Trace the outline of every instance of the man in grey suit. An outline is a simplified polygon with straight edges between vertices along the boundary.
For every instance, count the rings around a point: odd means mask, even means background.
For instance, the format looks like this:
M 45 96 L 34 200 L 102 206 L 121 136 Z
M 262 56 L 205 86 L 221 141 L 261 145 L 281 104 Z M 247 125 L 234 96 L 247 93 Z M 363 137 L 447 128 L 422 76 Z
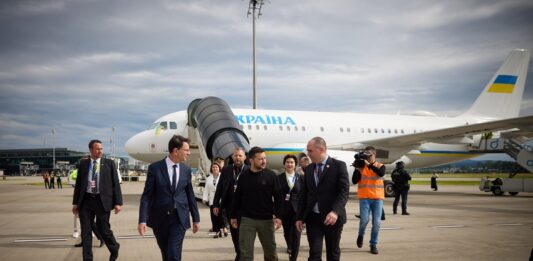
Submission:
M 170 140 L 168 146 L 169 155 L 163 160 L 150 164 L 148 171 L 143 194 L 140 203 L 138 230 L 141 236 L 145 235 L 147 226 L 152 228 L 162 255 L 162 260 L 181 260 L 182 246 L 186 230 L 191 227 L 189 213 L 190 212 L 193 222 L 193 233 L 198 232 L 200 219 L 198 209 L 193 191 L 191 180 L 191 171 L 190 167 L 184 164 L 190 153 L 189 144 L 189 140 L 179 135 L 174 135 Z
M 90 154 L 90 158 L 82 160 L 80 163 L 73 198 L 73 206 L 72 211 L 74 215 L 79 213 L 82 236 L 83 252 L 83 260 L 93 260 L 92 249 L 92 225 L 96 216 L 96 226 L 102 239 L 111 253 L 110 260 L 117 260 L 120 245 L 116 240 L 110 228 L 110 212 L 113 208 L 116 215 L 119 213 L 123 204 L 120 184 L 118 177 L 117 169 L 113 160 L 102 158 L 103 154 L 103 146 L 101 141 L 97 140 L 91 140 L 89 144 Z

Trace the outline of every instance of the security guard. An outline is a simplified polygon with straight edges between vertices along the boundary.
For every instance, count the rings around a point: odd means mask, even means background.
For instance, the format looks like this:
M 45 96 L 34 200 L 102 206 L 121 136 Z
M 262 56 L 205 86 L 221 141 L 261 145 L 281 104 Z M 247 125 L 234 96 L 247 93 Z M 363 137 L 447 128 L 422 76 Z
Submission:
M 393 214 L 397 214 L 397 208 L 401 195 L 402 205 L 402 215 L 411 215 L 407 211 L 407 198 L 410 187 L 409 181 L 411 180 L 411 176 L 409 174 L 404 168 L 404 162 L 399 161 L 396 163 L 396 167 L 391 174 L 392 180 L 394 183 L 393 187 L 395 192 L 395 199 L 393 203 Z

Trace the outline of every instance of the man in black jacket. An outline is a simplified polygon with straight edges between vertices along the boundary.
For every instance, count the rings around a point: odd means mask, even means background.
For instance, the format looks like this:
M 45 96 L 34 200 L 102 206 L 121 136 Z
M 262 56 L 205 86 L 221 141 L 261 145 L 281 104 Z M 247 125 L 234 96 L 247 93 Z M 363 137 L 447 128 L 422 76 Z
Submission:
M 96 224 L 101 236 L 110 252 L 110 260 L 117 260 L 120 245 L 116 240 L 111 230 L 109 221 L 110 217 L 110 212 L 113 208 L 115 215 L 119 213 L 123 204 L 121 190 L 116 166 L 113 160 L 102 158 L 103 154 L 103 146 L 101 141 L 97 140 L 91 140 L 89 144 L 90 154 L 90 159 L 82 160 L 78 171 L 73 199 L 73 206 L 72 211 L 74 215 L 79 214 L 81 226 L 83 249 L 83 260 L 93 260 L 92 249 L 92 232 L 91 224 L 96 216 Z
M 347 168 L 345 163 L 328 156 L 326 143 L 324 139 L 320 137 L 315 137 L 308 142 L 307 147 L 308 154 L 313 163 L 308 166 L 305 170 L 305 180 L 300 197 L 296 225 L 297 228 L 301 233 L 304 221 L 307 226 L 307 236 L 309 243 L 309 260 L 321 260 L 322 252 L 322 243 L 324 239 L 326 243 L 327 261 L 340 260 L 340 249 L 339 245 L 343 226 L 346 222 L 346 212 L 345 207 L 348 198 L 349 186 Z
M 391 174 L 392 180 L 394 183 L 393 187 L 395 192 L 395 199 L 393 203 L 393 214 L 397 214 L 397 208 L 401 195 L 402 205 L 401 203 L 402 211 L 402 215 L 411 215 L 407 211 L 407 200 L 408 192 L 410 188 L 409 180 L 411 180 L 411 176 L 409 174 L 404 168 L 404 164 L 401 160 L 396 163 L 396 167 Z
M 236 185 L 241 173 L 242 173 L 249 168 L 244 164 L 246 157 L 244 148 L 239 147 L 234 149 L 232 156 L 233 164 L 224 167 L 220 175 L 219 181 L 216 189 L 213 204 L 213 212 L 216 216 L 225 214 L 228 220 L 230 220 L 230 212 L 232 207 L 234 195 L 236 189 Z M 239 235 L 239 229 L 230 226 L 231 235 L 236 255 L 235 259 L 236 261 L 240 260 Z

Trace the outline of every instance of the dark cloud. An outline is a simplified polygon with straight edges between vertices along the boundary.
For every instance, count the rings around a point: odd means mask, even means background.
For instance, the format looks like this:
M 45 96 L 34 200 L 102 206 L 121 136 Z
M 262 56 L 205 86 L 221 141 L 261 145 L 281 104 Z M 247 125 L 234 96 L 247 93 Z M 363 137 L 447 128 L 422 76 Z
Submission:
M 56 129 L 56 145 L 84 151 L 90 138 L 110 139 L 112 126 L 118 134 L 118 151 L 123 154 L 123 145 L 127 138 L 147 127 L 158 117 L 177 110 L 184 110 L 193 99 L 210 95 L 218 95 L 234 107 L 251 107 L 251 17 L 246 17 L 247 3 L 242 1 L 180 1 L 160 0 L 154 1 L 52 0 L 26 1 L 17 0 L 0 3 L 0 116 L 0 148 L 31 148 L 51 145 L 51 128 Z M 367 2 L 342 0 L 330 1 L 267 2 L 257 23 L 258 75 L 259 107 L 274 109 L 368 112 L 366 101 L 373 100 L 373 112 L 390 113 L 425 110 L 444 115 L 455 115 L 467 109 L 512 49 L 519 48 L 533 49 L 533 4 L 528 1 L 448 1 L 444 2 L 410 1 L 389 1 Z M 522 115 L 533 114 L 533 73 L 530 67 L 524 99 Z M 328 100 L 318 103 L 308 102 L 328 94 Z

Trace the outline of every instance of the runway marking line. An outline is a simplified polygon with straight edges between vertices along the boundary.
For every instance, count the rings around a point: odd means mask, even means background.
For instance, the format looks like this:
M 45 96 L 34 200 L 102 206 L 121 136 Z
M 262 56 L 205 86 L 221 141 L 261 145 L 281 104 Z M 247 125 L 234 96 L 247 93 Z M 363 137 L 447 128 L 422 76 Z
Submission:
M 466 226 L 462 225 L 437 225 L 433 226 L 430 227 L 434 228 L 463 228 Z
M 62 241 L 66 241 L 69 239 L 65 238 L 39 238 L 37 239 L 17 239 L 12 242 L 15 243 L 20 243 L 37 242 L 45 242 Z

